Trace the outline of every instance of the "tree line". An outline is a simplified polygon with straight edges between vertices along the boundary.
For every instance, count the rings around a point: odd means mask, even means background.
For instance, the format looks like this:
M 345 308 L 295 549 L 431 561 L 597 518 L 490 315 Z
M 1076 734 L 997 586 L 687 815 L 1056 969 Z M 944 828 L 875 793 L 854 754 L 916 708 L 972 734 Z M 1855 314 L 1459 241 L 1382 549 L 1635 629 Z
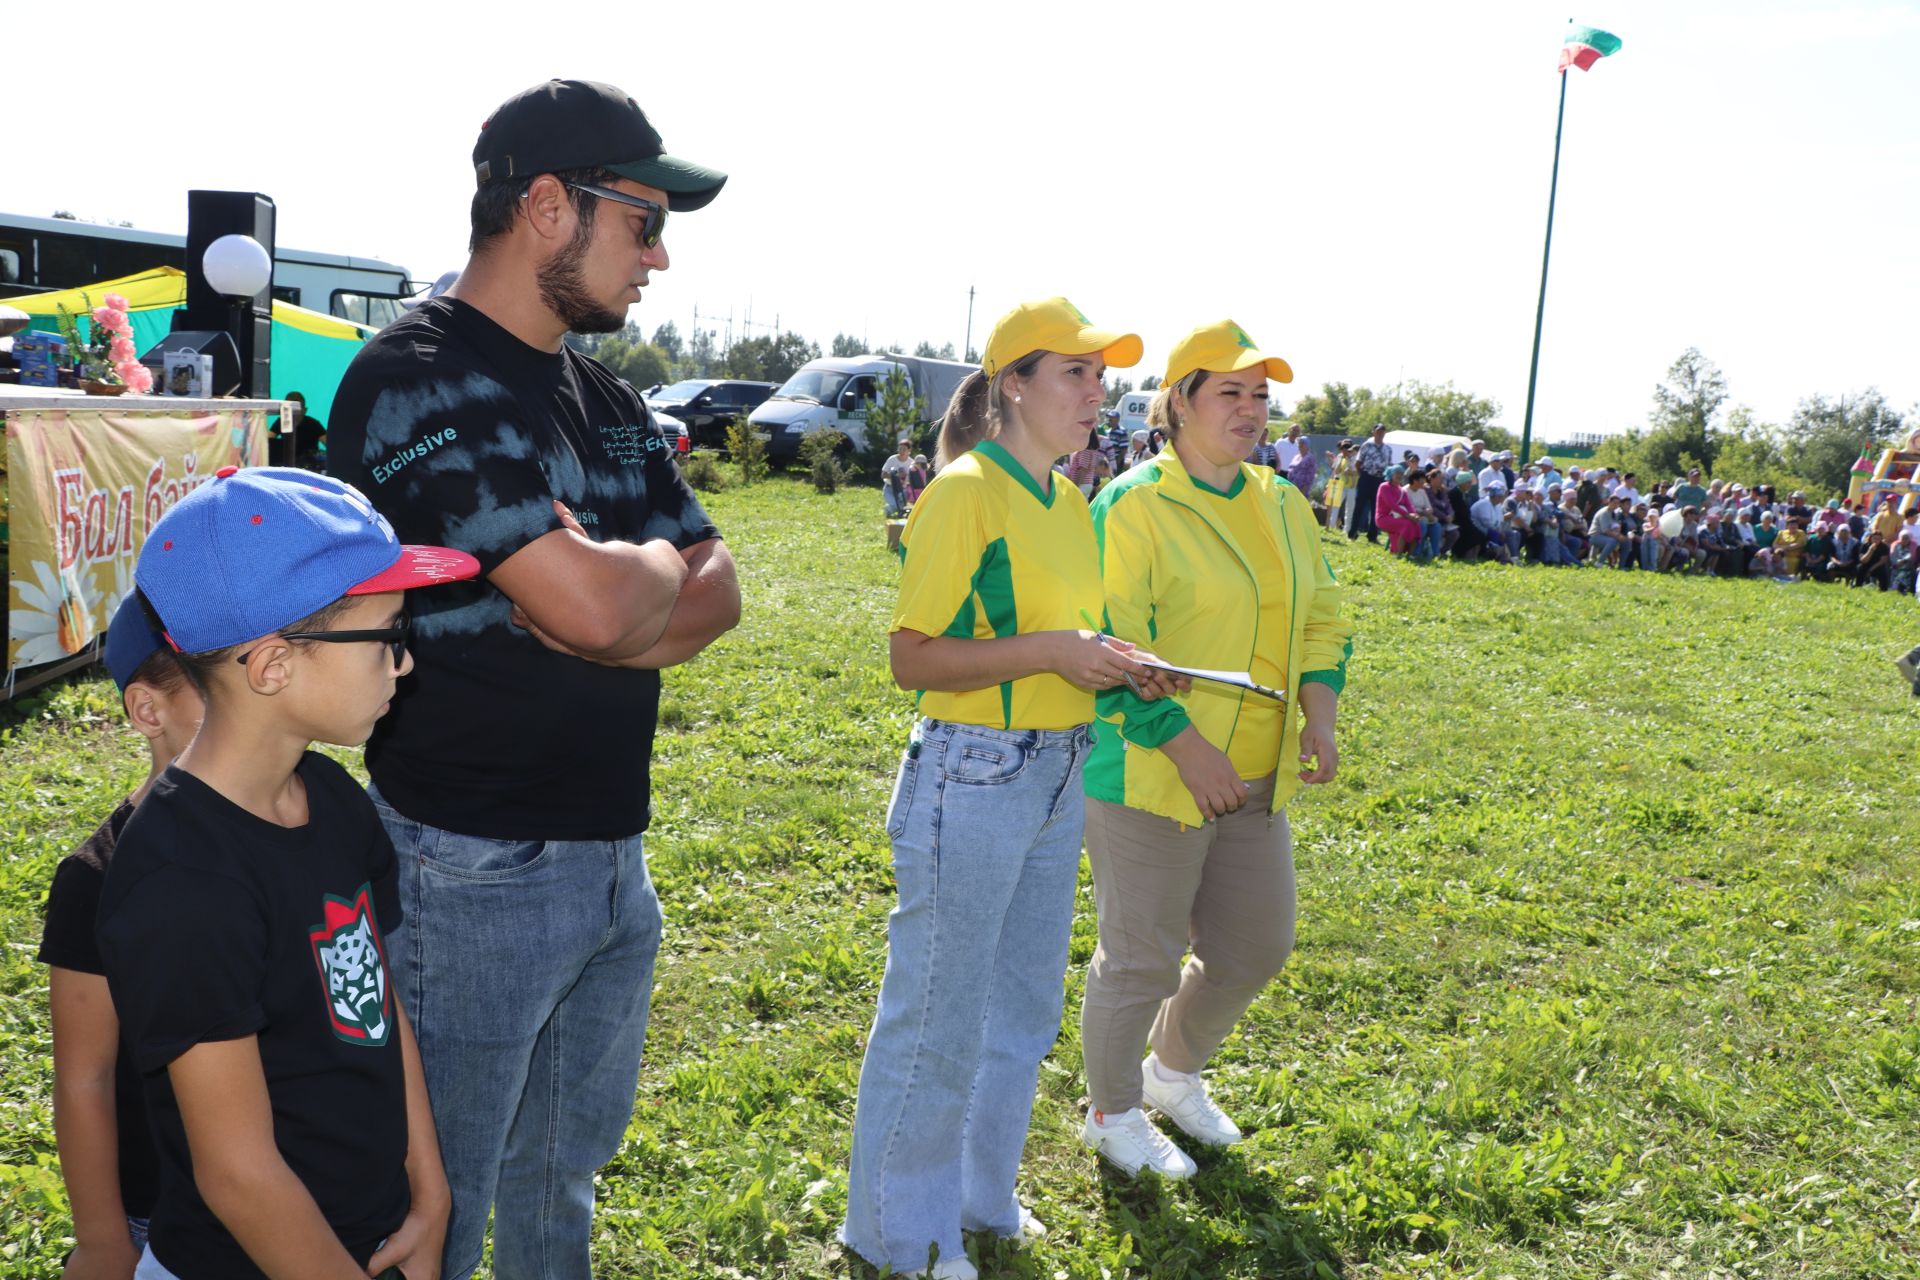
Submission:
M 1747 405 L 1729 405 L 1730 393 L 1724 373 L 1696 348 L 1688 348 L 1654 389 L 1646 424 L 1606 438 L 1593 451 L 1593 463 L 1636 472 L 1645 480 L 1673 477 L 1697 465 L 1703 474 L 1824 496 L 1845 492 L 1855 460 L 1897 443 L 1916 414 L 1896 412 L 1877 389 L 1834 397 L 1817 394 L 1804 398 L 1784 423 L 1763 422 Z M 686 336 L 669 320 L 647 335 L 633 322 L 616 334 L 572 336 L 567 340 L 640 389 L 688 378 L 732 378 L 780 383 L 823 352 L 819 345 L 791 332 L 746 337 L 723 347 L 716 329 L 697 329 Z M 1502 409 L 1498 401 L 1453 386 L 1412 380 L 1376 390 L 1335 381 L 1301 397 L 1287 414 L 1274 407 L 1275 420 L 1297 423 L 1305 434 L 1367 436 L 1375 426 L 1483 439 L 1491 450 L 1518 448 L 1517 434 L 1495 422 Z M 909 350 L 902 343 L 873 347 L 851 334 L 835 333 L 825 353 L 838 357 Z M 955 344 L 920 341 L 911 355 L 956 360 Z M 1117 376 L 1108 382 L 1108 408 L 1137 384 Z M 1138 386 L 1154 391 L 1159 380 L 1149 374 Z M 979 352 L 969 348 L 965 359 L 977 364 Z
M 1902 441 L 1916 414 L 1896 412 L 1877 389 L 1834 397 L 1818 394 L 1803 398 L 1785 422 L 1767 423 L 1745 405 L 1729 407 L 1730 393 L 1724 373 L 1695 347 L 1676 359 L 1654 391 L 1646 423 L 1607 437 L 1593 449 L 1592 462 L 1636 473 L 1646 482 L 1679 476 L 1697 465 L 1707 479 L 1717 475 L 1749 485 L 1772 484 L 1783 495 L 1796 489 L 1821 498 L 1845 493 L 1854 462 L 1864 454 L 1877 459 L 1880 451 Z M 1398 382 L 1380 392 L 1335 381 L 1300 399 L 1286 418 L 1308 434 L 1336 434 L 1363 439 L 1375 425 L 1483 439 L 1490 450 L 1518 449 L 1517 434 L 1493 422 L 1502 410 L 1498 402 L 1443 384 Z M 1549 443 L 1535 438 L 1535 455 L 1548 453 Z
M 630 322 L 616 334 L 568 336 L 568 344 L 595 358 L 628 382 L 641 389 L 685 379 L 722 378 L 783 383 L 797 370 L 823 354 L 820 346 L 791 331 L 743 338 L 722 347 L 717 329 L 697 329 L 684 338 L 675 322 L 666 321 L 647 337 L 640 325 Z M 909 348 L 898 343 L 874 348 L 852 334 L 836 333 L 826 353 L 837 358 L 884 352 L 906 353 Z M 955 345 L 921 341 L 910 350 L 916 356 L 948 360 L 957 360 Z M 967 351 L 968 363 L 978 363 L 978 351 Z
M 1746 405 L 1727 407 L 1731 395 L 1723 372 L 1696 348 L 1690 348 L 1676 360 L 1654 392 L 1647 425 L 1606 439 L 1595 451 L 1595 462 L 1638 472 L 1644 481 L 1671 478 L 1697 465 L 1707 479 L 1717 476 L 1749 485 L 1771 484 L 1783 495 L 1798 489 L 1818 499 L 1845 494 L 1855 460 L 1865 455 L 1876 460 L 1883 449 L 1902 443 L 1912 411 L 1904 415 L 1891 407 L 1876 388 L 1835 397 L 1817 394 L 1802 398 L 1784 423 L 1764 422 Z

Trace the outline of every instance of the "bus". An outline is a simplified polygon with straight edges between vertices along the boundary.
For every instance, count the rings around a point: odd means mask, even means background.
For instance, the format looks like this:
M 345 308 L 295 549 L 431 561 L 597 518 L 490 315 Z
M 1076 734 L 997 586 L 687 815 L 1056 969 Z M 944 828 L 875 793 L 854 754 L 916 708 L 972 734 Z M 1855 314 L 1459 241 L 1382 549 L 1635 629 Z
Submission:
M 0 213 L 0 296 L 81 287 L 162 266 L 186 270 L 186 236 L 78 221 Z M 293 305 L 378 328 L 405 314 L 400 301 L 418 289 L 404 267 L 374 259 L 275 247 L 272 297 Z

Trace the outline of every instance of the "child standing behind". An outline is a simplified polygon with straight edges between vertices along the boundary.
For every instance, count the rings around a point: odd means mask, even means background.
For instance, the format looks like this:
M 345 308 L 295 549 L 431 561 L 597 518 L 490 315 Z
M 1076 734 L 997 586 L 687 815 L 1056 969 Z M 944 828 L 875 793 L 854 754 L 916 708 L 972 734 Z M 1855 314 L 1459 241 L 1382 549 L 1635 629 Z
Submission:
M 394 850 L 369 798 L 337 762 L 307 749 L 311 741 L 362 744 L 407 672 L 405 588 L 474 576 L 473 557 L 443 548 L 400 546 L 387 522 L 349 485 L 304 471 L 224 467 L 154 525 L 136 568 L 136 583 L 207 705 L 198 736 L 158 778 L 124 829 L 103 889 L 97 928 L 111 994 L 134 1067 L 145 1075 L 151 1127 L 160 1158 L 159 1191 L 138 1280 L 296 1275 L 356 1280 L 396 1265 L 414 1280 L 437 1277 L 449 1199 L 413 1032 L 388 978 L 384 937 L 401 924 Z
M 144 1244 L 156 1193 L 157 1159 L 149 1133 L 141 1080 L 124 1050 L 93 926 L 106 873 L 125 825 L 154 781 L 197 732 L 205 704 L 148 620 L 140 600 L 131 596 L 118 609 L 108 628 L 103 654 L 129 720 L 148 741 L 151 769 L 142 784 L 56 870 L 47 900 L 45 926 L 37 960 L 49 966 L 50 1008 L 54 1049 L 54 1110 L 57 1145 L 73 1218 L 75 1245 L 63 1268 L 63 1280 L 131 1277 Z

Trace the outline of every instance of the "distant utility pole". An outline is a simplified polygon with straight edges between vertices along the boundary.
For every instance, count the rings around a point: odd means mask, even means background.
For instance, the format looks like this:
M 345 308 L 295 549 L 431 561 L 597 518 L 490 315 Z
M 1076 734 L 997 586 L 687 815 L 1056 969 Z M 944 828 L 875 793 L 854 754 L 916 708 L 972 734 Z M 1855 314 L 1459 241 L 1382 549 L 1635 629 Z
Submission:
M 970 285 L 965 339 L 961 352 L 961 359 L 964 361 L 968 360 L 971 349 L 970 333 L 975 293 L 975 288 Z

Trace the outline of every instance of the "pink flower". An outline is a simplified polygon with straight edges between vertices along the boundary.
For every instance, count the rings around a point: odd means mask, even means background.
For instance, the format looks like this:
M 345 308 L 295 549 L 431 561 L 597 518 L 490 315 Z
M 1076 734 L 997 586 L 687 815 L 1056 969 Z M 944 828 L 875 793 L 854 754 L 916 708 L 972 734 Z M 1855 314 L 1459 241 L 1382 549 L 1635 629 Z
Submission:
M 108 333 L 131 335 L 131 326 L 126 313 L 108 306 L 94 308 L 91 317 L 96 327 Z
M 104 305 L 109 308 L 124 312 L 130 310 L 130 304 L 126 296 L 115 293 L 110 293 L 104 296 Z
M 137 355 L 131 338 L 124 335 L 116 335 L 109 345 L 109 356 L 116 364 L 134 361 Z
M 116 371 L 122 380 L 134 391 L 143 393 L 151 389 L 152 384 L 151 375 L 145 366 L 132 360 L 116 364 Z

